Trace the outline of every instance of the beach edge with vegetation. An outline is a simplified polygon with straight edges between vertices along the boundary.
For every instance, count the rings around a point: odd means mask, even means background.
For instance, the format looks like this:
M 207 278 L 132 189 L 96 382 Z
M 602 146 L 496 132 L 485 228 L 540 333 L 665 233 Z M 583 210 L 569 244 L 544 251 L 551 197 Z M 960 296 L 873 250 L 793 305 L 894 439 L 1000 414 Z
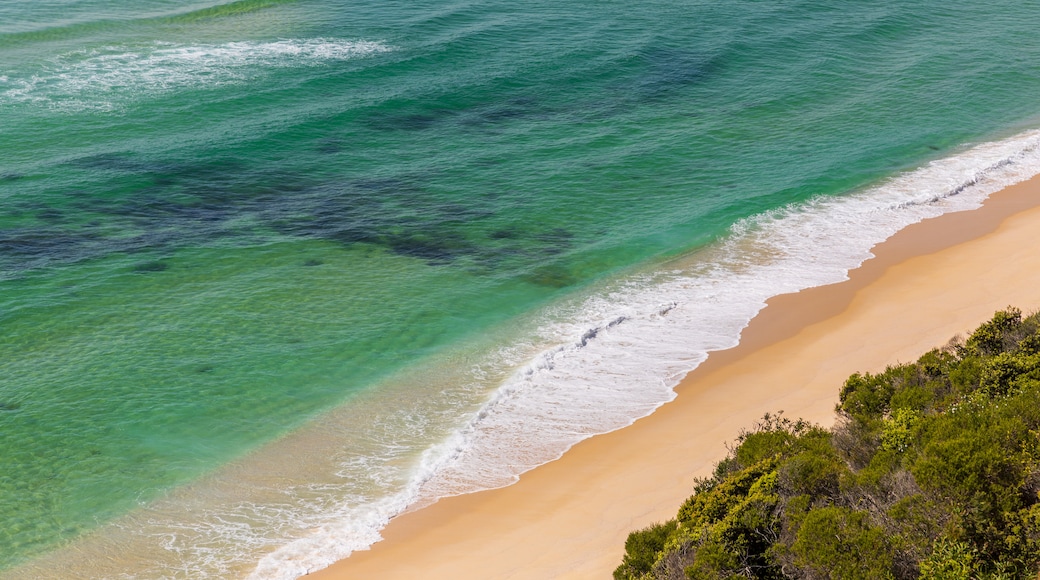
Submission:
M 630 534 L 623 562 L 614 573 L 615 580 L 674 578 L 1036 578 L 1040 567 L 1040 313 L 1024 317 L 1020 309 L 1008 307 L 977 328 L 966 340 L 957 338 L 910 363 L 894 365 L 877 374 L 855 373 L 841 386 L 837 423 L 831 429 L 769 413 L 751 429 L 743 432 L 710 477 L 697 480 L 693 494 L 680 508 L 676 518 Z

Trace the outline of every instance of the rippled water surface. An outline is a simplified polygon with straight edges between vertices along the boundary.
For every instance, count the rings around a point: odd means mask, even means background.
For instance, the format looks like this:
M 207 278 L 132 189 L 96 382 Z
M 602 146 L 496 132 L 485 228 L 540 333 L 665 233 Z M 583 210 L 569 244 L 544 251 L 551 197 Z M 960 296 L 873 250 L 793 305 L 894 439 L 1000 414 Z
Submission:
M 841 279 L 879 241 L 913 221 L 975 206 L 991 191 L 1039 172 L 1040 6 L 1011 2 L 643 2 L 420 2 L 44 0 L 0 3 L 0 578 L 290 578 L 372 543 L 386 520 L 406 506 L 444 495 L 504 484 L 589 435 L 619 428 L 671 398 L 674 381 L 713 350 L 730 346 L 767 297 Z

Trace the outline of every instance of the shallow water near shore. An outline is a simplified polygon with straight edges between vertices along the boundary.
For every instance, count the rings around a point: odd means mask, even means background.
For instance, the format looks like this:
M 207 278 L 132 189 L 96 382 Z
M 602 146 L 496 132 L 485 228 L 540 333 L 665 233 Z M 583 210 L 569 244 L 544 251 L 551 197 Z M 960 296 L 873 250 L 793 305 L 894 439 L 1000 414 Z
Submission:
M 390 516 L 438 497 L 508 484 L 521 472 L 553 458 L 584 437 L 622 427 L 673 397 L 671 386 L 713 350 L 728 347 L 769 296 L 840 280 L 888 235 L 922 218 L 975 207 L 992 191 L 1040 172 L 1037 56 L 1032 34 L 1040 9 L 1017 5 L 849 4 L 826 11 L 807 3 L 651 3 L 634 12 L 624 4 L 453 2 L 401 6 L 313 1 L 137 2 L 79 0 L 0 7 L 0 536 L 0 577 L 291 578 L 372 543 Z

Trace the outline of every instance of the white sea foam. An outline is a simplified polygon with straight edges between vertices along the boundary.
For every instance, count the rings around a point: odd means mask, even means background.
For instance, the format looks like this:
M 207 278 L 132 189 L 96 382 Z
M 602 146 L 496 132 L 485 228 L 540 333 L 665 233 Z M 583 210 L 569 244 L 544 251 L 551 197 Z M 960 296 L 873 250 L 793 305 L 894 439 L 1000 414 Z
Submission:
M 999 142 L 984 144 L 895 178 L 870 190 L 839 198 L 822 197 L 750 218 L 735 225 L 727 239 L 697 259 L 668 271 L 631 277 L 580 300 L 545 313 L 539 340 L 555 345 L 523 365 L 447 440 L 426 450 L 407 484 L 390 495 L 364 505 L 341 503 L 325 514 L 328 522 L 315 524 L 307 534 L 269 553 L 251 575 L 251 579 L 292 579 L 372 544 L 380 528 L 409 505 L 424 504 L 441 497 L 511 484 L 523 472 L 557 458 L 581 439 L 625 427 L 673 398 L 676 383 L 714 351 L 736 345 L 741 332 L 770 297 L 847 279 L 847 273 L 871 256 L 870 248 L 908 225 L 945 213 L 977 208 L 989 194 L 1040 173 L 1040 132 L 1030 132 Z M 504 351 L 484 368 L 513 363 L 520 346 Z
M 61 111 L 112 111 L 121 109 L 134 99 L 185 89 L 217 87 L 248 82 L 261 77 L 273 68 L 312 67 L 389 51 L 391 47 L 375 41 L 316 38 L 312 39 L 291 39 L 268 42 L 233 42 L 212 45 L 157 42 L 139 46 L 119 45 L 70 52 L 52 59 L 30 74 L 0 76 L 0 101 L 34 103 Z

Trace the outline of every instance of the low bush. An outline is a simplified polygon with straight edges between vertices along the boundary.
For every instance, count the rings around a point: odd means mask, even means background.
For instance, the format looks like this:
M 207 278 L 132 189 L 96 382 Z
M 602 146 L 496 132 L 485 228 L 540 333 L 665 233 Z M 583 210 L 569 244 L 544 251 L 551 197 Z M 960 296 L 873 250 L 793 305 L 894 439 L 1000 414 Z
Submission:
M 1037 578 L 1040 567 L 1040 319 L 1009 307 L 978 328 L 970 337 L 925 354 L 917 362 L 891 367 L 878 374 L 854 374 L 841 386 L 836 427 L 829 430 L 772 413 L 740 436 L 726 458 L 717 465 L 712 477 L 697 482 L 692 496 L 682 505 L 675 520 L 633 533 L 626 544 L 626 556 L 614 574 L 615 580 L 755 578 L 909 579 L 919 577 L 944 580 Z

